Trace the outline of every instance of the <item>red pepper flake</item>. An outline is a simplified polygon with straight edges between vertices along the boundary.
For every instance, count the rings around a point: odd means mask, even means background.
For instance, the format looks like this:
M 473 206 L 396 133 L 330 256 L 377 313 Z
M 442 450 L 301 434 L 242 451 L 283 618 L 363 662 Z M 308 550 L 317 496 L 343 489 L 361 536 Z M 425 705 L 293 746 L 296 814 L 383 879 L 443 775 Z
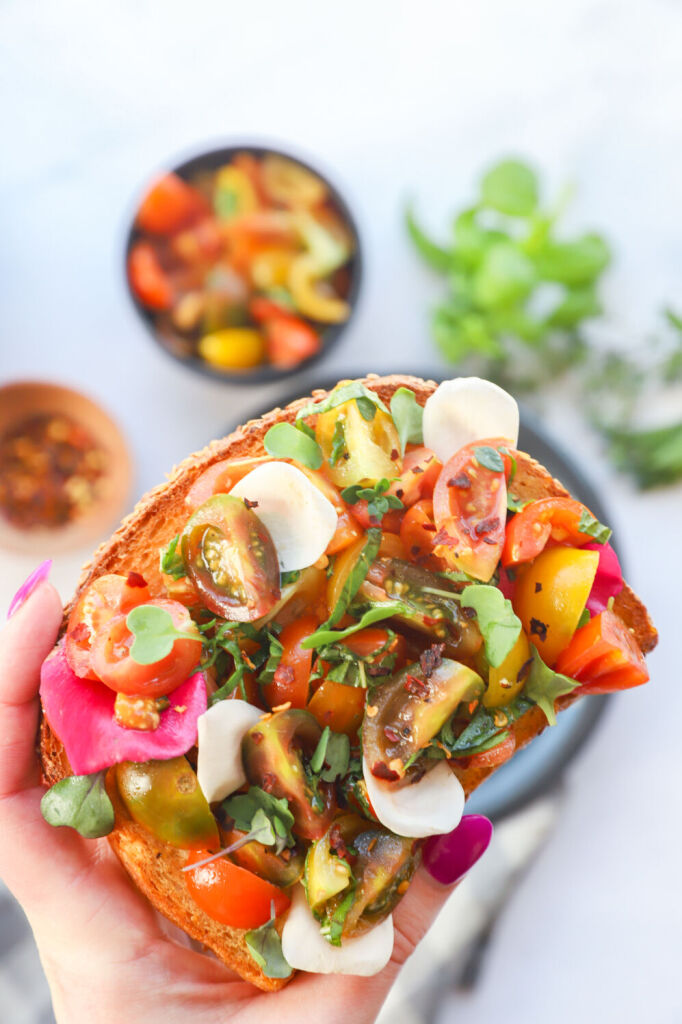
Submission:
M 375 777 L 388 781 L 397 781 L 400 777 L 398 773 L 387 766 L 384 762 L 379 761 L 374 763 L 371 769 L 372 773 Z
M 434 545 L 449 547 L 455 546 L 457 542 L 455 538 L 448 534 L 444 526 L 436 534 L 433 539 Z
M 258 501 L 251 501 L 245 497 L 243 499 L 245 505 L 247 509 L 252 509 L 258 507 Z
M 423 618 L 424 625 L 431 627 L 438 625 L 442 622 L 442 617 L 435 617 L 424 615 Z
M 399 449 L 393 448 L 390 453 L 390 457 L 392 461 L 396 461 L 399 457 L 400 454 L 398 450 Z
M 404 491 L 402 488 L 398 488 L 397 490 L 396 488 L 396 495 L 398 499 L 402 499 L 404 495 Z
M 424 473 L 424 468 L 418 465 L 415 465 L 412 469 L 413 476 L 414 475 L 420 475 Z
M 538 581 L 535 582 L 534 593 L 538 593 L 542 591 L 542 583 Z
M 535 618 L 531 618 L 530 625 L 530 631 L 531 635 L 537 635 L 543 643 L 546 640 L 548 631 L 548 625 Z
M 395 743 L 399 742 L 401 738 L 399 734 L 396 729 L 389 725 L 384 726 L 384 734 L 390 742 Z
M 500 520 L 498 516 L 493 516 L 482 520 L 477 523 L 474 529 L 477 536 L 481 537 L 485 534 L 490 533 L 499 528 L 500 524 Z
M 419 662 L 425 677 L 428 679 L 441 664 L 445 645 L 444 643 L 434 643 L 420 655 Z
M 145 578 L 139 573 L 132 571 L 128 573 L 127 580 L 127 586 L 134 588 L 143 588 L 147 586 Z
M 419 545 L 412 545 L 410 551 L 411 549 L 411 554 L 416 557 L 416 556 L 420 554 L 421 549 L 420 549 Z
M 338 824 L 334 824 L 330 830 L 329 841 L 330 850 L 342 859 L 347 859 L 348 851 L 339 827 Z
M 422 524 L 422 527 L 425 531 L 430 532 L 436 533 L 437 529 L 435 525 L 436 524 L 428 523 L 424 523 L 426 524 Z
M 483 543 L 492 546 L 496 545 L 496 541 L 492 538 L 485 535 L 482 539 Z
M 269 772 L 263 774 L 262 786 L 263 790 L 268 793 L 271 793 L 275 787 L 277 783 L 277 779 L 276 774 Z
M 407 674 L 405 680 L 404 689 L 413 696 L 419 697 L 423 697 L 428 690 L 426 682 L 418 677 L 411 674 Z
M 529 658 L 521 667 L 517 675 L 517 682 L 521 682 L 525 680 L 529 674 L 532 664 L 532 658 Z
M 456 487 L 462 489 L 467 489 L 471 487 L 471 479 L 463 472 L 447 481 L 447 487 Z

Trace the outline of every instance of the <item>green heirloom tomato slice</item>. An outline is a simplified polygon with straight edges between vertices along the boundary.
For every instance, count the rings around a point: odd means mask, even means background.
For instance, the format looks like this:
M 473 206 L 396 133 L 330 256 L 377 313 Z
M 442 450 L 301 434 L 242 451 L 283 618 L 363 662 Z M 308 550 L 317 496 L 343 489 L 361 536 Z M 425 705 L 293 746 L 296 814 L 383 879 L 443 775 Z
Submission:
M 188 520 L 182 535 L 182 554 L 189 576 L 207 608 L 231 621 L 252 621 L 265 616 L 280 598 L 278 557 L 271 537 L 265 525 L 240 497 L 219 494 L 209 498 Z
M 217 825 L 209 806 L 199 786 L 197 776 L 184 756 L 164 761 L 153 760 L 142 763 L 124 762 L 116 766 L 115 772 L 119 794 L 130 816 L 160 839 L 181 849 L 218 849 L 220 845 Z

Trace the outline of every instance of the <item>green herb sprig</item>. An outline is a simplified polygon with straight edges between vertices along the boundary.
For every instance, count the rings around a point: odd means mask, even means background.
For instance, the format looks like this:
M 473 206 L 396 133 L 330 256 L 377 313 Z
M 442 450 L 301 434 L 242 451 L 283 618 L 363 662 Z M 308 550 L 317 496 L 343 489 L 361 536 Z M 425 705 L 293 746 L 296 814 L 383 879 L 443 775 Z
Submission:
M 391 482 L 386 478 L 382 478 L 373 486 L 352 485 L 345 488 L 341 491 L 341 497 L 349 504 L 355 504 L 363 499 L 368 502 L 367 510 L 371 522 L 380 524 L 385 514 L 392 509 L 400 510 L 404 507 L 402 502 L 397 496 L 387 493 Z

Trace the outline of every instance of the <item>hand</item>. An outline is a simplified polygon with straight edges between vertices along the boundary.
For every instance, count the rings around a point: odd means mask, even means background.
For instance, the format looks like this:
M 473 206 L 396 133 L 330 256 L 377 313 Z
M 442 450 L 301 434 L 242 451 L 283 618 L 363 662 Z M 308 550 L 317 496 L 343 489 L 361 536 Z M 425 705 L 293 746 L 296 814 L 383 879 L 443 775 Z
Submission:
M 236 976 L 217 960 L 182 946 L 168 936 L 169 929 L 125 874 L 106 840 L 85 840 L 68 828 L 50 828 L 39 813 L 43 791 L 34 745 L 39 719 L 38 683 L 41 663 L 55 642 L 62 616 L 62 604 L 43 567 L 21 589 L 0 635 L 0 830 L 0 874 L 24 909 L 32 926 L 53 999 L 55 1014 L 60 1024 L 118 1024 L 122 1021 L 143 1021 L 147 1024 L 213 1024 L 229 1021 L 257 1024 L 273 1011 L 282 1024 L 312 1020 L 324 1005 L 325 1024 L 374 1020 L 402 964 L 421 940 L 452 889 L 486 849 L 490 829 L 465 827 L 428 845 L 425 858 L 438 882 L 421 867 L 394 915 L 395 945 L 391 962 L 379 975 L 369 978 L 300 974 L 281 992 L 266 995 Z

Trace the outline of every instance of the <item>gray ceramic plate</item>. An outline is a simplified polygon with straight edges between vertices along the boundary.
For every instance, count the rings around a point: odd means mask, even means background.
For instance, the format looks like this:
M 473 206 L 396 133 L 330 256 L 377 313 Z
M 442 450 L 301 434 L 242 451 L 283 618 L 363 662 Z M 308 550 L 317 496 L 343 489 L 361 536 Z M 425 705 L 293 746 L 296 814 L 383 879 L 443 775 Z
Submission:
M 612 697 L 593 696 L 581 701 L 558 716 L 558 724 L 545 732 L 500 769 L 472 796 L 467 809 L 472 813 L 480 813 L 498 821 L 554 786 L 570 761 L 576 756 L 595 729 Z M 600 521 L 609 523 L 609 516 L 601 499 L 575 462 L 548 436 L 537 417 L 526 409 L 522 409 L 519 448 L 529 453 L 546 467 L 552 475 L 558 478 L 574 496 L 585 503 Z M 339 378 L 325 379 L 316 377 L 303 379 L 294 392 L 288 387 L 277 399 L 282 407 L 316 388 L 332 389 Z M 254 410 L 253 417 L 259 416 L 263 410 Z M 238 425 L 228 424 L 228 432 Z M 347 372 L 344 377 L 351 379 L 353 375 Z M 438 378 L 428 375 L 429 380 Z

